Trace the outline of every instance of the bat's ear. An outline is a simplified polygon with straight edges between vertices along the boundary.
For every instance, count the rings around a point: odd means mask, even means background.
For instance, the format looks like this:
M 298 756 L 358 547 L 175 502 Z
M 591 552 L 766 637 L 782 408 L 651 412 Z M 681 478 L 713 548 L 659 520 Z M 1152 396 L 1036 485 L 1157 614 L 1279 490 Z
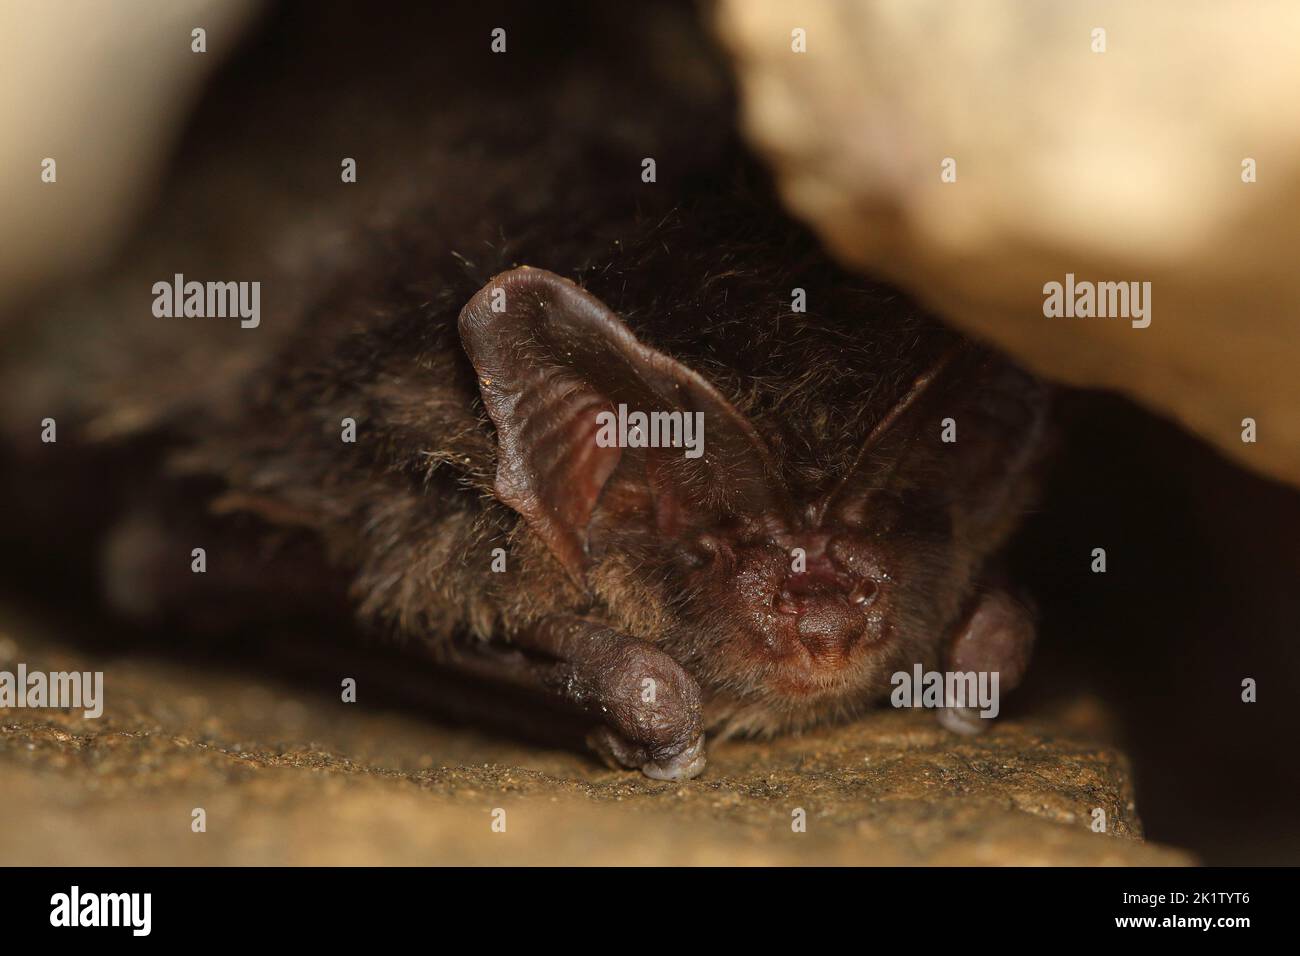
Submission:
M 779 506 L 768 450 L 747 420 L 702 377 L 675 360 L 640 343 L 614 312 L 575 284 L 548 271 L 523 267 L 496 276 L 466 304 L 458 320 L 462 342 L 478 375 L 481 397 L 497 432 L 498 454 L 495 494 L 519 513 L 572 575 L 581 580 L 587 561 L 588 530 L 602 493 L 619 467 L 646 491 L 659 532 L 673 534 L 685 527 L 732 516 L 768 513 Z M 678 413 L 675 423 L 695 428 L 699 448 L 643 447 L 651 436 L 639 435 L 623 443 L 617 424 L 620 404 L 627 413 Z M 634 494 L 627 502 L 630 518 L 637 510 Z

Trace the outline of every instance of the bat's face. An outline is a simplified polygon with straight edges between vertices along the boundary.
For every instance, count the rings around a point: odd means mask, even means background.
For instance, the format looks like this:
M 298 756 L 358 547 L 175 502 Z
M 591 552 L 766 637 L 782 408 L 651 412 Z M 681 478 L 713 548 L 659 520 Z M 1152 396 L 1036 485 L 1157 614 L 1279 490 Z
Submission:
M 1005 457 L 1017 446 L 1005 436 L 1026 426 L 1017 401 L 992 387 L 950 389 L 962 397 L 933 402 L 931 383 L 960 358 L 954 348 L 925 370 L 816 490 L 803 498 L 781 482 L 782 469 L 759 431 L 701 375 L 643 344 L 601 303 L 567 280 L 539 270 L 521 269 L 495 278 L 461 312 L 461 337 L 478 374 L 482 398 L 498 434 L 496 497 L 517 512 L 576 582 L 586 581 L 596 563 L 615 555 L 651 583 L 626 602 L 657 593 L 671 623 L 663 633 L 643 635 L 691 671 L 712 703 L 711 723 L 739 731 L 767 731 L 849 713 L 888 694 L 893 673 L 933 662 L 971 593 L 974 568 L 997 541 L 986 517 L 1006 509 Z M 964 445 L 940 447 L 939 409 L 966 422 Z M 615 596 L 605 595 L 616 619 L 636 618 Z M 694 436 L 695 444 L 660 441 L 673 435 Z
M 709 532 L 697 536 L 678 563 L 682 632 L 669 637 L 670 652 L 683 661 L 718 699 L 718 719 L 735 730 L 760 731 L 810 724 L 831 714 L 846 715 L 888 695 L 893 673 L 933 662 L 963 600 L 968 583 L 942 518 L 936 518 L 927 529 L 898 527 L 881 510 L 882 521 L 873 526 Z

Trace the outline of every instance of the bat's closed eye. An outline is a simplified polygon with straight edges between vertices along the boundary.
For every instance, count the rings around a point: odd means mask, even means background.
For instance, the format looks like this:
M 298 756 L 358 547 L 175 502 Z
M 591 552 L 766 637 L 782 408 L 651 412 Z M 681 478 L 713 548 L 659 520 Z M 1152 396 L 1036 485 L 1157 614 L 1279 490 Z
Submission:
M 722 543 L 713 535 L 705 533 L 698 536 L 692 540 L 681 545 L 677 550 L 680 562 L 689 570 L 697 570 L 711 563 L 717 559 L 722 551 Z

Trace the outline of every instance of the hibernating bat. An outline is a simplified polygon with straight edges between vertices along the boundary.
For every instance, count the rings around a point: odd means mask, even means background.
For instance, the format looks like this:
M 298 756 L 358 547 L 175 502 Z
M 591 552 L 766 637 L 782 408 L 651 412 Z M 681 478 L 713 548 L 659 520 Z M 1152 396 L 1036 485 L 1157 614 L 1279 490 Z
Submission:
M 2 358 L 10 395 L 4 423 L 16 461 L 91 471 L 113 449 L 128 449 L 135 494 L 102 495 L 113 518 L 102 547 L 107 597 L 120 609 L 144 616 L 257 618 L 288 599 L 327 601 L 333 581 L 268 545 L 290 530 L 337 571 L 364 626 L 412 638 L 446 661 L 533 685 L 591 716 L 593 747 L 612 763 L 673 780 L 702 770 L 705 734 L 768 734 L 850 716 L 889 696 L 892 675 L 915 666 L 999 672 L 1003 691 L 1020 680 L 1033 638 L 1032 616 L 998 581 L 997 556 L 1032 499 L 1046 432 L 1048 389 L 992 352 L 961 339 L 897 292 L 840 270 L 784 212 L 737 139 L 726 75 L 689 11 L 613 16 L 594 6 L 558 39 L 535 12 L 510 22 L 511 54 L 494 59 L 486 46 L 491 17 L 448 16 L 445 63 L 422 62 L 401 23 L 352 29 L 323 12 L 291 9 L 277 43 L 303 43 L 287 80 L 255 57 L 200 111 L 157 212 L 107 275 L 5 326 L 18 344 Z M 253 329 L 228 318 L 153 315 L 150 288 L 180 273 L 188 279 L 262 282 L 262 321 Z M 330 54 L 345 37 L 382 69 L 341 74 Z M 60 419 L 59 444 L 34 444 L 43 417 Z M 338 157 L 359 155 L 357 184 L 339 183 Z M 208 572 L 189 574 L 191 545 L 206 547 Z M 437 97 L 413 93 L 417 73 Z

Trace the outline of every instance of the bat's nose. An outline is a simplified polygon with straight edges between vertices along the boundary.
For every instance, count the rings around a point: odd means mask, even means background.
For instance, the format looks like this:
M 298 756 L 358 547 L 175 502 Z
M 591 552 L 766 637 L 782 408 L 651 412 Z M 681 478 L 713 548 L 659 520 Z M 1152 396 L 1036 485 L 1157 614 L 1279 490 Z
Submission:
M 841 599 L 831 600 L 817 600 L 807 603 L 798 619 L 797 632 L 801 642 L 819 663 L 832 664 L 845 658 L 866 632 L 867 620 L 860 610 Z
M 817 664 L 832 665 L 846 660 L 855 646 L 865 640 L 874 641 L 881 631 L 877 621 L 873 627 L 873 617 L 879 618 L 879 610 L 869 610 L 877 602 L 882 580 L 879 575 L 860 569 L 862 562 L 851 560 L 854 556 L 833 555 L 827 547 L 835 543 L 824 536 L 780 542 L 802 550 L 803 565 L 784 576 L 774 597 L 773 609 L 786 617 L 786 633 L 799 641 Z
M 874 602 L 878 586 L 871 580 L 847 581 L 838 576 L 812 573 L 790 575 L 784 582 L 776 597 L 775 606 L 778 612 L 795 617 L 795 633 L 813 657 L 821 663 L 833 663 L 846 657 L 853 647 L 864 638 L 868 630 L 868 621 L 864 610 Z

